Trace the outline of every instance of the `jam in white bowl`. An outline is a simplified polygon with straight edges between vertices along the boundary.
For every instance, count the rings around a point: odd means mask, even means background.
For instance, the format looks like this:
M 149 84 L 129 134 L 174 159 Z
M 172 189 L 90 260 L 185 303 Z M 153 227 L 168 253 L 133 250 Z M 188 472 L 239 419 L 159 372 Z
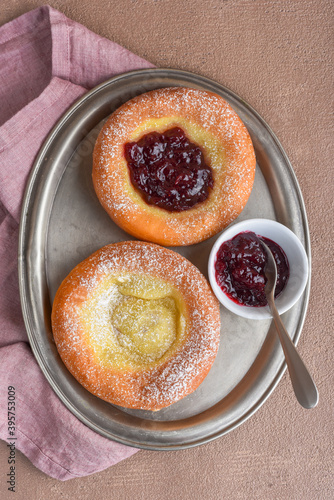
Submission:
M 218 299 L 227 309 L 240 316 L 256 319 L 269 319 L 271 315 L 264 296 L 265 277 L 263 272 L 265 255 L 260 243 L 261 239 L 267 244 L 274 254 L 278 270 L 278 285 L 276 289 L 276 305 L 280 314 L 284 313 L 296 303 L 304 291 L 308 278 L 309 269 L 307 255 L 303 246 L 297 236 L 285 226 L 275 221 L 266 219 L 250 219 L 235 224 L 226 229 L 217 239 L 210 253 L 208 268 L 209 278 L 212 288 Z

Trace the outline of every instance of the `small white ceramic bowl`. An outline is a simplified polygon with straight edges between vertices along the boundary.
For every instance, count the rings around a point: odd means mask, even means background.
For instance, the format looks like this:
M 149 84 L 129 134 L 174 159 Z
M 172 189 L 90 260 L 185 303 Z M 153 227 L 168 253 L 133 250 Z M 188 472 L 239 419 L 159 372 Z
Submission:
M 260 236 L 266 237 L 277 243 L 284 251 L 288 259 L 290 275 L 287 283 L 281 294 L 275 301 L 279 313 L 282 314 L 292 307 L 300 297 L 304 290 L 308 279 L 309 268 L 307 255 L 303 246 L 297 236 L 289 229 L 285 226 L 275 221 L 267 219 L 248 219 L 235 224 L 227 228 L 217 239 L 211 251 L 208 264 L 208 273 L 211 286 L 218 299 L 227 309 L 240 316 L 252 319 L 267 319 L 272 317 L 268 306 L 260 307 L 251 307 L 237 304 L 224 293 L 217 283 L 215 277 L 215 265 L 217 253 L 223 242 L 231 239 L 236 235 L 245 231 L 251 231 Z

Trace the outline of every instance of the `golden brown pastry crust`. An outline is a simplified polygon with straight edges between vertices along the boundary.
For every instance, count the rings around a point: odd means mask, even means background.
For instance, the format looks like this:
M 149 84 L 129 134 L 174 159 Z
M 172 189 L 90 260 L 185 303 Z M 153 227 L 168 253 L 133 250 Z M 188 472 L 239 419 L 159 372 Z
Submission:
M 93 159 L 93 183 L 100 202 L 111 218 L 127 232 L 141 239 L 168 246 L 187 245 L 202 241 L 214 235 L 233 221 L 240 213 L 248 200 L 254 180 L 256 160 L 251 139 L 246 128 L 238 116 L 224 99 L 217 95 L 207 91 L 180 87 L 159 89 L 138 96 L 124 104 L 111 115 L 99 134 L 94 150 Z M 207 200 L 184 212 L 170 212 L 146 203 L 131 184 L 127 165 L 124 155 L 124 145 L 154 130 L 162 132 L 175 126 L 180 126 L 188 136 L 200 145 L 213 171 L 214 186 Z
M 52 329 L 58 351 L 64 363 L 77 380 L 91 393 L 107 401 L 124 407 L 157 410 L 173 403 L 195 390 L 205 377 L 210 369 L 217 353 L 219 343 L 220 329 L 219 305 L 206 280 L 196 267 L 186 259 L 175 252 L 151 243 L 129 241 L 109 245 L 99 250 L 78 265 L 61 284 L 54 301 L 52 313 Z M 109 275 L 126 272 L 130 275 L 146 275 L 165 281 L 175 289 L 182 299 L 185 321 L 184 336 L 176 349 L 171 348 L 160 360 L 137 365 L 126 361 L 120 366 L 114 366 L 112 357 L 101 342 L 98 329 L 100 316 L 100 310 L 93 311 L 96 329 L 92 334 L 86 330 L 82 312 L 88 301 L 98 293 L 100 283 Z

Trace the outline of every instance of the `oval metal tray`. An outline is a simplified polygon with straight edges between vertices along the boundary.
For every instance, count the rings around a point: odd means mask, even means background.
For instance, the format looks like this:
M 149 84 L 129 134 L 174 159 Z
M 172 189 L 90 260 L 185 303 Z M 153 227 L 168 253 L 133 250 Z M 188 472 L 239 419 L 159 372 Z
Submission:
M 270 321 L 253 321 L 238 317 L 221 307 L 222 326 L 221 343 L 217 358 L 207 378 L 195 392 L 177 403 L 158 412 L 128 410 L 111 405 L 91 395 L 67 371 L 58 354 L 53 339 L 50 322 L 52 301 L 60 283 L 74 266 L 103 245 L 116 241 L 132 239 L 111 221 L 98 202 L 91 182 L 92 154 L 95 140 L 105 118 L 124 102 L 141 93 L 160 87 L 181 86 L 206 89 L 217 93 L 227 100 L 245 123 L 252 137 L 257 157 L 257 167 L 253 191 L 246 207 L 237 220 L 259 217 L 276 219 L 295 232 L 305 247 L 310 260 L 310 246 L 307 220 L 302 196 L 291 165 L 281 145 L 266 123 L 249 105 L 228 89 L 210 80 L 184 71 L 165 69 L 149 69 L 119 75 L 93 89 L 72 106 L 54 128 L 41 150 L 33 168 L 26 190 L 21 220 L 19 250 L 19 275 L 22 309 L 31 346 L 38 363 L 52 387 L 63 402 L 80 420 L 100 434 L 125 444 L 148 449 L 161 450 L 179 449 L 198 445 L 216 438 L 234 429 L 252 415 L 264 402 L 278 383 L 285 369 L 283 354 Z M 296 344 L 306 315 L 310 284 L 299 301 L 284 317 L 285 324 Z M 174 248 L 193 262 L 206 276 L 208 256 L 215 237 L 200 244 L 182 248 Z

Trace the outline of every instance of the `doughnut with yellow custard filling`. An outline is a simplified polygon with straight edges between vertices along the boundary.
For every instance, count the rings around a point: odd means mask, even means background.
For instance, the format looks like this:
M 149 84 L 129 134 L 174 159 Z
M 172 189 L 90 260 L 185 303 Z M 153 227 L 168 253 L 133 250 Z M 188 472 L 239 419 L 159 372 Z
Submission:
M 217 354 L 220 334 L 219 305 L 206 280 L 197 268 L 186 259 L 175 252 L 151 243 L 129 241 L 108 245 L 99 250 L 78 265 L 61 284 L 55 297 L 52 313 L 52 330 L 58 351 L 65 365 L 77 380 L 90 392 L 108 402 L 128 408 L 158 410 L 179 400 L 196 389 L 208 373 Z

